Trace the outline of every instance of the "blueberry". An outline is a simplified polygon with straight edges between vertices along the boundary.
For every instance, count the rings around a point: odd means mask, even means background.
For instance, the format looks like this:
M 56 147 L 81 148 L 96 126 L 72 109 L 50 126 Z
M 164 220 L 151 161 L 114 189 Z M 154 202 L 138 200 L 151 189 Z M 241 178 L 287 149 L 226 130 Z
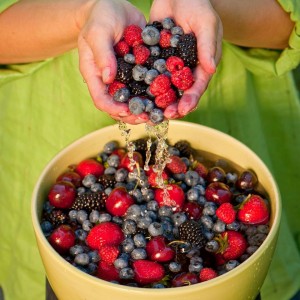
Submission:
M 199 205 L 202 205 L 200 206 L 204 207 L 206 203 L 207 202 L 205 197 L 204 196 L 200 196 L 198 199 L 198 201 L 197 201 Z
M 173 214 L 173 212 L 172 207 L 168 206 L 161 206 L 158 211 L 158 215 L 161 216 L 171 217 Z
M 151 236 L 158 236 L 163 234 L 164 230 L 163 225 L 161 223 L 157 222 L 153 222 L 153 224 L 152 222 L 148 228 L 148 231 Z
M 128 171 L 126 170 L 127 169 L 122 168 L 118 169 L 115 173 L 115 179 L 117 182 L 121 182 L 125 181 L 128 175 Z
M 89 263 L 87 267 L 87 270 L 88 274 L 94 275 L 96 272 L 98 268 L 97 264 L 96 264 L 92 262 L 93 263 Z
M 175 24 L 172 18 L 166 18 L 162 20 L 162 25 L 164 29 L 168 29 L 169 31 L 173 26 L 174 28 Z
M 49 235 L 51 232 L 53 228 L 52 224 L 48 221 L 43 221 L 41 224 L 41 228 L 43 232 L 45 235 Z
M 172 146 L 168 146 L 168 152 L 170 155 L 171 156 L 175 155 L 176 156 L 180 156 L 180 152 L 176 147 Z
M 125 54 L 124 57 L 124 61 L 130 64 L 135 64 L 135 56 L 133 54 L 127 53 L 129 54 Z
M 171 47 L 177 48 L 175 47 L 177 47 L 180 40 L 180 35 L 176 34 L 177 35 L 173 35 L 170 40 L 170 43 Z
M 130 99 L 128 105 L 129 105 L 129 109 L 132 114 L 137 115 L 142 113 L 145 109 L 145 105 L 143 101 L 144 100 L 139 97 L 134 97 Z
M 139 260 L 148 258 L 147 257 L 147 254 L 145 249 L 143 248 L 136 248 L 132 250 L 131 254 L 131 258 L 135 260 Z
M 159 289 L 165 288 L 165 286 L 161 283 L 154 283 L 152 286 L 152 288 Z
M 87 175 L 83 178 L 82 183 L 85 187 L 89 188 L 90 187 L 95 183 L 96 183 L 97 179 L 96 176 L 93 175 L 93 174 L 89 174 Z
M 128 209 L 126 213 L 126 218 L 130 219 L 137 220 L 140 218 L 141 214 L 141 207 L 139 205 L 135 204 L 131 205 Z
M 99 192 L 103 190 L 103 186 L 99 183 L 94 183 L 90 188 L 92 192 L 97 193 L 95 192 Z
M 188 168 L 189 168 L 191 164 L 190 160 L 186 157 L 181 157 L 181 159 L 185 164 Z
M 88 232 L 89 231 L 90 231 L 93 226 L 91 222 L 88 220 L 84 220 L 82 224 L 82 229 Z
M 257 246 L 251 245 L 253 246 L 248 246 L 246 250 L 246 253 L 250 255 L 251 255 L 257 250 L 259 246 Z
M 113 216 L 112 219 L 113 222 L 121 226 L 122 226 L 123 222 L 123 218 L 118 216 Z
M 89 218 L 90 222 L 95 224 L 96 223 L 98 222 L 100 214 L 99 211 L 95 210 L 92 210 L 92 211 L 89 216 Z
M 135 81 L 143 81 L 145 79 L 146 75 L 146 74 L 148 70 L 147 68 L 142 66 L 143 65 L 135 65 L 135 66 L 132 70 L 132 76 Z
M 128 101 L 128 100 L 130 96 L 130 92 L 128 88 L 123 87 L 123 88 L 118 89 L 113 96 L 113 98 L 115 101 L 123 103 Z
M 188 201 L 197 201 L 199 197 L 199 190 L 194 188 L 192 188 L 188 190 L 186 196 Z
M 115 154 L 112 154 L 108 157 L 107 162 L 108 166 L 116 168 L 119 166 L 120 160 L 119 156 Z
M 128 260 L 127 260 L 123 258 L 117 258 L 114 262 L 114 266 L 118 269 L 120 270 L 121 269 L 128 267 Z
M 75 229 L 75 234 L 77 238 L 81 241 L 85 241 L 85 240 L 87 236 L 87 232 L 82 229 L 77 229 L 76 231 Z
M 78 187 L 77 190 L 76 189 L 78 195 L 81 195 L 86 192 L 86 189 L 82 186 L 80 187 Z
M 47 212 L 45 213 L 49 213 L 53 210 L 53 206 L 49 203 L 51 202 L 47 201 L 43 204 L 43 211 Z
M 100 223 L 107 222 L 111 221 L 112 217 L 109 213 L 101 213 L 100 215 L 99 213 L 98 222 Z
M 143 30 L 141 34 L 143 40 L 146 45 L 152 46 L 157 45 L 160 39 L 160 33 L 158 29 L 153 26 L 146 26 Z
M 74 262 L 79 265 L 84 266 L 89 264 L 90 260 L 89 255 L 86 253 L 80 253 L 76 255 L 74 259 Z
M 211 240 L 215 237 L 215 233 L 210 230 L 206 228 L 203 228 L 202 232 L 205 237 L 207 240 Z
M 147 205 L 147 209 L 151 211 L 158 211 L 159 207 L 157 201 L 153 200 L 152 200 L 148 202 Z
M 134 272 L 132 268 L 126 267 L 122 269 L 121 269 L 119 273 L 120 280 L 121 279 L 133 279 L 134 277 Z
M 104 174 L 107 175 L 114 175 L 116 171 L 116 168 L 112 167 L 107 167 L 106 169 L 105 167 Z
M 152 223 L 152 219 L 149 217 L 143 217 L 139 219 L 137 224 L 139 228 L 143 229 L 147 229 L 150 225 Z
M 239 264 L 240 263 L 236 260 L 228 260 L 230 261 L 226 262 L 225 266 L 225 270 L 228 271 L 230 271 L 237 267 Z
M 144 99 L 143 99 L 145 107 L 145 112 L 150 112 L 154 109 L 155 105 L 153 101 L 147 98 L 146 98 Z
M 199 184 L 198 184 L 193 187 L 193 188 L 197 189 L 199 193 L 199 195 L 203 195 L 201 196 L 205 195 L 205 187 L 203 185 Z
M 187 220 L 187 219 L 186 215 L 182 212 L 176 212 L 176 213 L 172 215 L 172 219 L 174 223 L 174 225 L 178 227 L 179 226 Z
M 217 220 L 213 227 L 213 231 L 217 233 L 221 233 L 225 231 L 226 229 L 226 225 L 223 221 L 219 220 Z
M 183 28 L 179 26 L 175 26 L 171 28 L 171 31 L 172 35 L 183 35 L 184 33 L 183 29 L 181 29 Z
M 88 213 L 84 210 L 79 210 L 77 214 L 77 219 L 78 223 L 82 224 L 84 221 L 88 219 Z
M 176 173 L 178 174 L 174 174 L 173 177 L 176 181 L 183 181 L 185 178 L 185 174 L 183 173 Z
M 150 86 L 148 86 L 146 90 L 146 92 L 150 99 L 154 99 L 155 97 L 151 92 L 150 90 Z
M 148 202 L 154 199 L 154 191 L 152 189 L 146 188 L 142 188 L 141 190 L 145 201 Z
M 100 157 L 100 161 L 103 163 L 105 163 L 106 162 L 109 155 L 107 153 L 103 152 L 99 154 L 98 157 Z
M 151 69 L 147 71 L 145 76 L 144 80 L 146 84 L 150 85 L 155 78 L 159 75 L 158 71 L 154 69 Z
M 226 225 L 226 229 L 235 231 L 239 231 L 240 227 L 240 223 L 236 221 L 235 221 L 231 223 Z
M 143 197 L 142 193 L 140 189 L 137 188 L 130 192 L 130 193 L 133 197 L 134 198 L 136 203 L 141 203 L 143 201 Z
M 269 226 L 267 225 L 258 225 L 257 228 L 257 232 L 260 233 L 267 234 L 269 231 Z
M 171 272 L 176 273 L 180 272 L 182 267 L 180 263 L 176 262 L 170 262 L 168 267 Z
M 166 65 L 166 61 L 163 59 L 156 59 L 158 60 L 154 61 L 153 66 L 159 73 L 163 73 L 167 71 Z
M 70 255 L 75 256 L 79 254 L 84 252 L 84 248 L 80 245 L 76 244 L 77 245 L 72 246 L 69 250 Z
M 188 170 L 185 174 L 185 183 L 189 186 L 193 186 L 197 185 L 197 184 L 199 180 L 199 175 L 196 171 Z
M 137 226 L 135 221 L 130 219 L 126 219 L 123 221 L 122 228 L 122 229 L 125 235 L 135 234 L 137 230 Z
M 205 246 L 205 250 L 209 252 L 215 253 L 219 250 L 220 246 L 218 242 L 217 241 L 212 239 L 213 240 L 208 241 Z
M 150 54 L 151 56 L 158 57 L 160 55 L 161 51 L 159 46 L 151 46 L 150 48 L 149 46 Z
M 131 253 L 133 250 L 135 248 L 133 239 L 129 237 L 127 237 L 127 239 L 126 237 L 122 243 L 122 248 L 125 253 Z
M 137 235 L 136 233 L 133 237 L 133 240 L 136 247 L 141 248 L 146 247 L 146 240 L 144 235 L 139 233 Z
M 203 265 L 202 264 L 198 262 L 193 262 L 195 263 L 190 263 L 188 267 L 190 273 L 191 272 L 200 272 L 200 271 L 203 267 Z
M 100 259 L 100 257 L 97 250 L 93 250 L 95 251 L 89 251 L 88 253 L 90 261 L 94 263 L 98 262 Z
M 211 202 L 206 202 L 203 209 L 202 213 L 203 215 L 214 216 L 216 212 L 216 207 L 215 203 Z
M 227 184 L 228 183 L 233 183 L 233 184 L 237 181 L 238 177 L 239 176 L 235 173 L 231 173 L 229 171 L 226 175 Z
M 109 195 L 112 191 L 112 189 L 113 188 L 109 187 L 104 190 L 104 191 L 106 195 Z
M 111 142 L 106 143 L 103 148 L 103 150 L 106 154 L 110 154 L 115 150 L 118 148 L 118 142 L 114 141 L 109 141 Z
M 161 123 L 164 119 L 164 115 L 162 110 L 157 108 L 154 108 L 150 113 L 149 118 L 152 123 L 156 124 Z
M 200 219 L 202 224 L 203 224 L 206 229 L 212 229 L 214 225 L 214 223 L 212 219 L 209 215 L 202 215 Z

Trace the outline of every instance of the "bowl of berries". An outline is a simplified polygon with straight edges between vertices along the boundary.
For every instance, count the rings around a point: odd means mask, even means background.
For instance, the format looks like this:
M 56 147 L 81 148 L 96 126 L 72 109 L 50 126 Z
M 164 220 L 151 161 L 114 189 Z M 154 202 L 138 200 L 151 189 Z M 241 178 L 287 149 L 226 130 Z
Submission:
M 50 285 L 59 299 L 105 299 L 110 300 L 171 299 L 231 299 L 240 300 L 256 298 L 265 279 L 276 245 L 279 227 L 281 210 L 280 195 L 274 178 L 262 160 L 250 149 L 232 137 L 214 129 L 183 121 L 170 121 L 145 129 L 145 125 L 125 126 L 112 125 L 86 135 L 59 152 L 47 165 L 37 181 L 32 198 L 32 220 L 38 246 Z

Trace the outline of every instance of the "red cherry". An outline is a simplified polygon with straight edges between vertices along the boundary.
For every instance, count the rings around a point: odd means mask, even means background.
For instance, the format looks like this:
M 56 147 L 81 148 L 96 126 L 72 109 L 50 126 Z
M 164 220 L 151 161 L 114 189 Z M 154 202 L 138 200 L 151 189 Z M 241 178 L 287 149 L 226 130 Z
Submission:
M 211 201 L 216 203 L 220 205 L 223 203 L 228 202 L 230 202 L 232 197 L 232 193 L 227 185 L 221 182 L 214 182 L 209 184 L 205 191 L 205 196 L 207 200 L 207 201 Z
M 198 220 L 199 220 L 202 215 L 202 213 L 203 207 L 199 204 L 195 202 L 189 202 L 191 201 L 187 202 L 186 202 L 183 207 L 183 211 L 188 215 L 189 219 Z
M 86 175 L 92 174 L 98 177 L 102 175 L 103 175 L 105 167 L 99 162 L 94 159 L 85 159 L 78 164 L 75 170 L 83 179 Z
M 105 203 L 107 211 L 114 216 L 124 216 L 131 205 L 134 204 L 134 200 L 131 195 L 127 192 L 126 188 L 122 187 L 117 187 L 110 193 Z
M 172 281 L 172 286 L 174 287 L 178 287 L 190 285 L 195 284 L 199 282 L 199 279 L 196 273 L 186 272 L 182 273 L 181 273 L 175 276 Z
M 81 185 L 81 176 L 77 173 L 73 171 L 67 171 L 63 173 L 57 178 L 56 182 L 65 181 L 70 182 L 76 187 L 82 186 Z
M 70 182 L 64 181 L 60 181 L 62 182 L 56 182 L 51 188 L 48 195 L 48 198 L 51 205 L 57 208 L 63 208 L 61 209 L 69 208 L 71 207 L 75 199 L 76 195 L 76 189 L 72 183 Z
M 157 236 L 155 237 L 154 237 L 147 243 L 146 248 L 147 254 L 150 259 L 154 261 L 162 262 L 166 262 L 171 261 L 174 257 L 175 253 L 173 249 L 166 244 L 166 240 L 165 237 L 161 236 Z
M 70 226 L 66 225 L 60 225 L 59 227 L 55 229 L 49 237 L 49 241 L 52 246 L 55 250 L 61 254 L 67 253 L 70 248 L 75 245 L 75 234 Z
M 137 166 L 137 165 L 141 168 L 143 168 L 144 164 L 143 158 L 141 154 L 141 153 L 134 151 L 133 154 L 133 160 L 137 163 L 133 166 L 130 165 L 130 160 L 127 152 L 126 156 L 125 154 L 121 160 L 120 164 L 120 168 L 124 168 L 128 170 L 129 171 L 133 171 Z
M 226 176 L 226 174 L 224 170 L 220 167 L 216 167 L 218 166 L 214 167 L 210 168 L 207 175 L 207 180 L 209 183 L 214 182 L 223 182 L 225 180 Z
M 121 148 L 116 148 L 118 149 L 113 150 L 112 154 L 118 155 L 120 159 L 121 160 L 126 154 L 126 153 L 125 149 Z

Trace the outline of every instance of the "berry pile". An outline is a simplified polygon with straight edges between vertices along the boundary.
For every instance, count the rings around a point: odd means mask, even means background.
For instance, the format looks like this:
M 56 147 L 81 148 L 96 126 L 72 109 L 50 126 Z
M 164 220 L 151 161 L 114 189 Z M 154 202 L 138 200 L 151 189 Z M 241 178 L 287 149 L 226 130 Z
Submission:
M 97 157 L 83 160 L 60 175 L 51 187 L 43 207 L 41 227 L 50 244 L 69 263 L 87 273 L 105 280 L 129 286 L 158 288 L 177 287 L 194 284 L 212 279 L 232 270 L 254 253 L 268 235 L 270 214 L 269 203 L 263 194 L 257 190 L 258 180 L 255 174 L 250 170 L 238 171 L 222 159 L 208 160 L 201 154 L 195 151 L 187 141 L 179 141 L 168 148 L 170 156 L 162 175 L 165 183 L 165 189 L 157 187 L 157 174 L 153 165 L 146 172 L 143 167 L 145 159 L 145 138 L 134 141 L 137 150 L 132 154 L 137 162 L 134 168 L 130 163 L 127 151 L 114 141 L 107 143 Z
M 108 93 L 113 97 L 114 101 L 128 103 L 128 107 L 132 114 L 137 115 L 143 112 L 148 113 L 151 121 L 155 124 L 161 123 L 164 119 L 163 112 L 165 108 L 179 100 L 184 91 L 190 88 L 194 82 L 192 70 L 197 66 L 197 50 L 196 39 L 193 33 L 185 34 L 182 28 L 176 25 L 171 18 L 167 18 L 160 22 L 154 22 L 148 25 L 143 29 L 135 25 L 130 25 L 125 29 L 123 37 L 114 47 L 118 66 L 115 81 L 108 86 Z

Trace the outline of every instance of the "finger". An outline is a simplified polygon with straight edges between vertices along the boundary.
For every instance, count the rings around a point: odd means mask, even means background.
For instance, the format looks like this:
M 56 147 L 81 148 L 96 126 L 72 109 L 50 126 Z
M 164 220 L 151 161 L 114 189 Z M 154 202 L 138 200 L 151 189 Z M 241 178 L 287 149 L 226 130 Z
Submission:
M 164 111 L 164 115 L 166 119 L 176 119 L 180 117 L 180 116 L 178 112 L 178 103 L 176 103 L 169 105 Z
M 134 115 L 132 114 L 128 116 L 124 117 L 116 116 L 111 116 L 116 120 L 121 121 L 125 123 L 132 124 L 130 125 L 135 125 L 139 124 L 146 123 L 149 121 L 149 118 L 147 114 L 145 113 L 143 113 L 139 115 Z

